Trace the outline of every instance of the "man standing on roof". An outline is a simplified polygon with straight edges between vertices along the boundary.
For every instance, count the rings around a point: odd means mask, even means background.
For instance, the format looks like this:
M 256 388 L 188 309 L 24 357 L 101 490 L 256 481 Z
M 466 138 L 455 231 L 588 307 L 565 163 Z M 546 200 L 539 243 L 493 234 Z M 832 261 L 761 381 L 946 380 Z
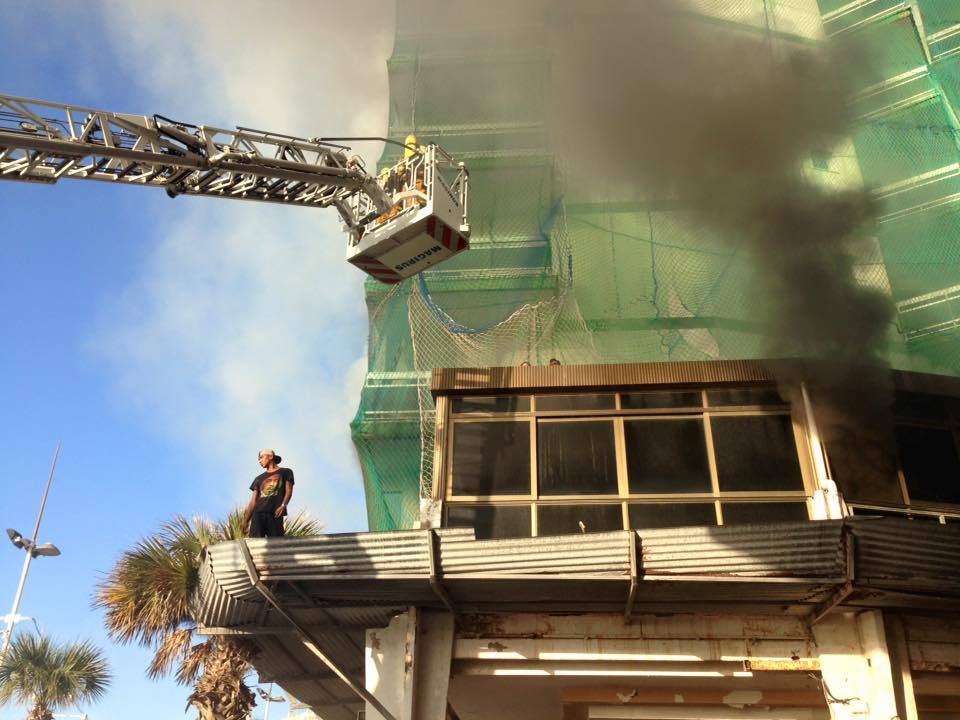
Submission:
M 292 496 L 294 477 L 292 469 L 279 467 L 282 458 L 271 449 L 264 449 L 259 452 L 259 464 L 265 471 L 256 477 L 250 487 L 253 493 L 245 512 L 245 528 L 251 537 L 279 537 L 284 535 L 284 517 L 287 513 L 287 507 Z

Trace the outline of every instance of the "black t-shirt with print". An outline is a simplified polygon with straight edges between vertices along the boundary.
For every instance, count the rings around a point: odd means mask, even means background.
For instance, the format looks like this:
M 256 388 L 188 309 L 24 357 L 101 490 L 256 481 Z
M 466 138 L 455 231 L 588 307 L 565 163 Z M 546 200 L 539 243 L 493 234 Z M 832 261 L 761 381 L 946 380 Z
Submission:
M 254 511 L 274 514 L 276 510 L 283 502 L 285 495 L 286 483 L 294 484 L 294 475 L 291 469 L 283 467 L 271 472 L 264 472 L 256 477 L 250 487 L 251 490 L 259 491 Z

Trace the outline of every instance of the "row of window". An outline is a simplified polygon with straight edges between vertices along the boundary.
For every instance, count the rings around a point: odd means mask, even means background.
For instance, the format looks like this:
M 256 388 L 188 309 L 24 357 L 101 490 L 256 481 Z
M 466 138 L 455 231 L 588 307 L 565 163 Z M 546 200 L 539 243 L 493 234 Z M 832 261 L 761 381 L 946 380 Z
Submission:
M 806 500 L 814 487 L 807 467 L 805 430 L 774 387 L 743 388 L 556 395 L 474 396 L 451 398 L 447 430 L 446 521 L 448 525 L 477 527 L 478 537 L 498 537 L 806 519 Z M 879 453 L 854 442 L 827 442 L 828 462 L 848 502 L 889 508 L 893 513 L 952 513 L 951 505 L 960 505 L 960 400 L 903 392 L 896 394 L 894 431 Z
M 446 509 L 446 525 L 452 527 L 474 527 L 478 539 L 572 534 L 632 529 L 643 529 L 807 520 L 809 516 L 805 501 L 789 502 L 740 502 L 604 503 L 550 504 L 540 502 L 523 504 L 447 504 Z
M 699 390 L 664 390 L 622 393 L 591 393 L 548 395 L 474 396 L 453 397 L 450 410 L 454 415 L 473 414 L 486 414 L 559 413 L 620 410 L 625 411 L 655 411 L 705 408 L 718 408 L 766 406 L 782 406 L 787 404 L 775 387 L 764 386 Z
M 633 495 L 804 492 L 804 484 L 793 421 L 787 412 L 714 415 L 704 411 L 695 416 L 681 416 L 500 419 L 454 421 L 452 430 L 453 450 L 448 498 L 506 496 Z

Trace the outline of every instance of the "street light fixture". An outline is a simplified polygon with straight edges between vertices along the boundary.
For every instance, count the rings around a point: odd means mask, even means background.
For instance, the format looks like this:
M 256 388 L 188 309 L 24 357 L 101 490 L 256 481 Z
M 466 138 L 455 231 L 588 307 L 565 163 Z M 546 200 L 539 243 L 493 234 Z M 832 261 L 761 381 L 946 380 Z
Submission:
M 61 551 L 53 543 L 45 543 L 41 545 L 36 545 L 30 540 L 24 538 L 21 533 L 9 527 L 6 532 L 12 543 L 16 547 L 30 552 L 33 557 L 42 556 L 47 556 L 52 557 L 60 555 Z
M 5 658 L 12 636 L 15 624 L 24 618 L 18 612 L 30 566 L 34 557 L 54 557 L 61 554 L 59 549 L 53 543 L 36 544 L 39 535 L 39 531 L 60 450 L 60 443 L 58 443 L 51 467 L 34 530 L 32 539 L 25 538 L 21 533 L 12 528 L 7 528 L 7 534 L 12 544 L 17 548 L 25 551 L 25 557 L 23 567 L 11 612 L 3 618 L 6 622 L 0 654 L 0 663 Z

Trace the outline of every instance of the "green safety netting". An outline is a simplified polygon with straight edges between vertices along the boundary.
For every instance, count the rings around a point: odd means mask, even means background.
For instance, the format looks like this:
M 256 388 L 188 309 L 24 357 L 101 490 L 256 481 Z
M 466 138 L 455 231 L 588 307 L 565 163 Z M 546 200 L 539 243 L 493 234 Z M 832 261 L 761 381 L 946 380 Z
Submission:
M 751 258 L 692 225 L 679 208 L 619 198 L 606 200 L 594 187 L 587 192 L 556 158 L 546 129 L 551 57 L 542 36 L 543 2 L 517 5 L 510 22 L 499 23 L 487 2 L 474 9 L 417 0 L 399 1 L 397 36 L 390 69 L 390 137 L 401 138 L 411 132 L 441 145 L 468 164 L 471 172 L 471 250 L 398 286 L 366 283 L 370 328 L 368 375 L 352 429 L 363 472 L 371 530 L 407 528 L 417 519 L 420 497 L 429 494 L 432 480 L 434 414 L 429 384 L 433 367 L 544 364 L 555 357 L 565 364 L 755 358 L 768 354 L 751 291 Z M 960 375 L 960 64 L 960 8 L 954 0 L 848 2 L 840 0 L 701 0 L 689 3 L 705 22 L 769 36 L 772 42 L 814 44 L 833 33 L 856 33 L 873 51 L 883 78 L 855 99 L 860 120 L 851 137 L 812 159 L 801 171 L 817 182 L 838 187 L 867 184 L 881 197 L 881 217 L 870 241 L 856 251 L 856 281 L 887 293 L 896 307 L 896 326 L 890 329 L 890 361 L 895 367 Z M 397 159 L 387 150 L 383 165 Z

